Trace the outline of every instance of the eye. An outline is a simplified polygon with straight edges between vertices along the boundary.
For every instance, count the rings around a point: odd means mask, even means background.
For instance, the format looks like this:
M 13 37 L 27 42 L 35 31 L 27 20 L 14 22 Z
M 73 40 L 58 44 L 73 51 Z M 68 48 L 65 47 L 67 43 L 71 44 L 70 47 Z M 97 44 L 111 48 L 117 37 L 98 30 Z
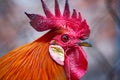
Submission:
M 69 36 L 67 34 L 63 34 L 61 37 L 61 39 L 64 43 L 65 42 L 69 41 Z

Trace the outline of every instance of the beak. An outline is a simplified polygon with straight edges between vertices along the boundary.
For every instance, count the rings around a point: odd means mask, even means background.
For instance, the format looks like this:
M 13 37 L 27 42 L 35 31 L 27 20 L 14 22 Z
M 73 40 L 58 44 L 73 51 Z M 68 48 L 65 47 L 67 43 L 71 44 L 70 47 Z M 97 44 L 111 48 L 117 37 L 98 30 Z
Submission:
M 92 47 L 92 44 L 88 41 L 85 41 L 77 43 L 77 45 L 82 46 L 88 47 Z

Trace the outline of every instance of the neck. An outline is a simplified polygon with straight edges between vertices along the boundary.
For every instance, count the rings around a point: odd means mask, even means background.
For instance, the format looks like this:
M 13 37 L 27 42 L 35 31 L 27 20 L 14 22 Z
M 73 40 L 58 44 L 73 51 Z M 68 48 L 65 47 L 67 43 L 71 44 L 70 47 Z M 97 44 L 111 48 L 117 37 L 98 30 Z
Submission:
M 54 62 L 51 58 L 48 51 L 49 43 L 49 41 L 57 34 L 53 33 L 56 31 L 52 31 L 52 30 L 50 31 L 46 34 L 44 35 L 40 38 L 29 44 L 27 44 L 16 49 L 10 52 L 1 58 L 0 59 L 0 80 L 18 80 L 16 79 L 25 80 L 67 80 L 65 72 L 63 66 L 61 66 Z M 57 31 L 56 33 L 58 33 Z

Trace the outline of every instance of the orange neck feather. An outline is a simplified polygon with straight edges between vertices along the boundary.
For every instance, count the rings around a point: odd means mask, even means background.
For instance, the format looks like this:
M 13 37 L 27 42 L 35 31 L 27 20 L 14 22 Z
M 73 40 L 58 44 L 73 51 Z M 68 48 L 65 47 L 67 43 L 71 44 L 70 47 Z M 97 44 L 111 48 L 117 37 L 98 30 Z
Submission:
M 61 33 L 61 31 L 56 31 L 52 30 L 50 31 L 46 34 L 40 38 L 31 43 L 25 45 L 18 48 L 14 50 L 9 52 L 9 53 L 4 56 L 0 58 L 0 80 L 67 80 L 67 79 L 63 66 L 61 66 L 54 62 L 49 55 L 48 49 L 50 40 L 57 34 Z

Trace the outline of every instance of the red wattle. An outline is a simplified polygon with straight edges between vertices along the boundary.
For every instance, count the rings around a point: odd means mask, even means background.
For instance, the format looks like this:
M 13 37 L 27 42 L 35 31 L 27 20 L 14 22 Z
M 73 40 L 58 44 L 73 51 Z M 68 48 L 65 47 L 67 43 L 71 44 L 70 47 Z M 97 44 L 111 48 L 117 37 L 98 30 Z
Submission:
M 81 47 L 74 47 L 70 49 L 66 52 L 65 57 L 64 68 L 65 66 L 66 73 L 68 77 L 68 80 L 80 80 L 81 77 L 85 74 L 87 69 L 87 65 L 88 65 L 85 53 Z

